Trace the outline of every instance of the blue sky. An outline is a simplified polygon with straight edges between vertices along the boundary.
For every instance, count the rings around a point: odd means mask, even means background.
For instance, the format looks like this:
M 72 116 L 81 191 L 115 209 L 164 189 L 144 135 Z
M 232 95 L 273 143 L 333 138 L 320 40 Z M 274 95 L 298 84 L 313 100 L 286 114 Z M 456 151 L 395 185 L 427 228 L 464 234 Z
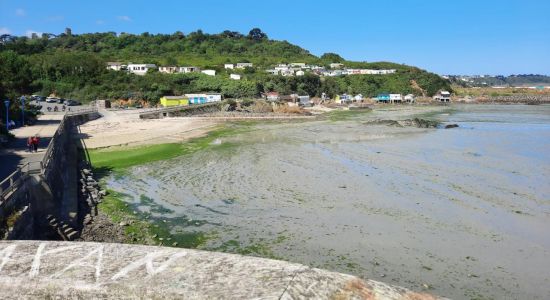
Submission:
M 83 1 L 73 0 L 22 0 L 14 1 L 0 0 L 0 33 L 24 35 L 34 32 L 61 33 L 65 27 L 71 27 L 74 33 L 101 32 L 107 31 L 141 33 L 171 33 L 178 30 L 186 33 L 200 29 L 209 33 L 217 33 L 226 29 L 247 33 L 252 27 L 259 27 L 271 38 L 288 41 L 306 48 L 316 55 L 326 52 L 335 52 L 350 60 L 369 61 L 390 61 L 417 66 L 441 74 L 515 74 L 534 73 L 550 75 L 550 0 L 463 0 L 459 1 L 441 0 L 345 0 L 332 1 L 312 0 L 279 0 L 275 1 L 247 0 L 154 1 L 98 0 Z

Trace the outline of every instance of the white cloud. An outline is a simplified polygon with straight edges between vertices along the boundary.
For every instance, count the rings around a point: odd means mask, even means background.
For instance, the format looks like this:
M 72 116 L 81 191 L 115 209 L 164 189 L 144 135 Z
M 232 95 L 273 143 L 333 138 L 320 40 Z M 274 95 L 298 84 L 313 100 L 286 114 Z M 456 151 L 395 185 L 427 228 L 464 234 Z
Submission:
M 11 34 L 11 31 L 6 27 L 0 27 L 0 35 L 7 34 Z
M 96 20 L 96 24 L 101 25 L 105 23 L 105 21 L 100 19 L 101 20 Z
M 118 16 L 117 18 L 122 21 L 129 22 L 133 20 L 128 16 Z
M 32 38 L 32 34 L 35 33 L 40 37 L 42 34 L 42 32 L 38 32 L 33 30 L 28 29 L 30 30 L 26 30 L 25 35 L 26 36 L 30 38 L 31 36 Z
M 16 16 L 17 16 L 21 17 L 26 16 L 26 11 L 24 9 L 18 8 L 18 10 L 17 8 L 15 12 Z

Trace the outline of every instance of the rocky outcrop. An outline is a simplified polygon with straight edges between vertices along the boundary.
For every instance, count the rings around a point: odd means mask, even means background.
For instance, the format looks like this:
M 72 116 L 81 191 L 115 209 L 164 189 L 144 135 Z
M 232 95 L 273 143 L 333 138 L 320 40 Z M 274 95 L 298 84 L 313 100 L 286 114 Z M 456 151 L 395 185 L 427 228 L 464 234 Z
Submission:
M 439 122 L 431 120 L 424 119 L 418 118 L 413 119 L 399 120 L 378 120 L 370 121 L 363 123 L 366 125 L 381 125 L 401 127 L 407 127 L 430 128 L 436 128 L 439 124 Z

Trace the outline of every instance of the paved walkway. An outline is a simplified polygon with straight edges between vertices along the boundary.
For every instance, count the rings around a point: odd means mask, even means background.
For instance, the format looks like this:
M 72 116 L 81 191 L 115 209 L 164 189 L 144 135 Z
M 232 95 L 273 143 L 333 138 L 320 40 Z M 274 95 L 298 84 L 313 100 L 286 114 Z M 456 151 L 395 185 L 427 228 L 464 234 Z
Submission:
M 11 141 L 5 149 L 0 149 L 0 181 L 16 170 L 17 166 L 28 162 L 41 161 L 45 152 L 45 151 L 59 124 L 63 117 L 63 114 L 60 113 L 56 114 L 49 114 L 41 115 L 35 125 L 17 128 L 10 131 L 11 133 L 15 135 L 15 140 Z M 39 149 L 37 153 L 29 153 L 26 145 L 28 137 L 37 133 L 40 137 Z

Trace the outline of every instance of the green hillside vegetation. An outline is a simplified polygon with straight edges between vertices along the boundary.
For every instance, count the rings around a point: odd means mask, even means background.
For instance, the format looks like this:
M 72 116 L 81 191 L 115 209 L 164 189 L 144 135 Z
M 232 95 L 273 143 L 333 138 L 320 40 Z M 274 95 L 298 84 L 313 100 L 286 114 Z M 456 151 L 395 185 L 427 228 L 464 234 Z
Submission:
M 161 96 L 197 92 L 218 92 L 229 98 L 255 98 L 265 92 L 276 91 L 285 94 L 295 93 L 319 96 L 324 92 L 331 96 L 342 93 L 357 94 L 372 97 L 381 92 L 411 93 L 432 95 L 441 89 L 450 89 L 449 83 L 437 75 L 414 67 L 386 62 L 367 63 L 347 61 L 335 53 L 327 53 L 319 57 L 302 48 L 284 41 L 270 40 L 265 33 L 256 28 L 246 35 L 229 30 L 218 34 L 206 34 L 199 30 L 186 35 L 180 32 L 169 34 L 153 34 L 145 33 L 138 35 L 123 33 L 118 35 L 113 32 L 73 35 L 69 29 L 57 36 L 46 34 L 30 38 L 5 35 L 0 36 L 0 97 L 14 99 L 20 95 L 36 93 L 46 95 L 53 93 L 61 97 L 87 101 L 97 99 L 125 99 L 144 100 L 154 105 Z M 311 74 L 298 77 L 286 77 L 269 75 L 264 71 L 277 63 L 302 62 L 324 66 L 334 62 L 341 62 L 351 68 L 396 69 L 397 73 L 389 75 L 359 75 L 324 78 Z M 206 69 L 215 69 L 219 73 L 214 77 L 198 73 L 186 74 L 165 74 L 153 71 L 143 76 L 107 70 L 105 64 L 109 61 L 115 61 L 164 65 L 196 66 Z M 243 74 L 243 81 L 230 80 L 223 63 L 252 62 L 255 67 L 230 72 Z M 413 79 L 423 91 L 411 87 Z

